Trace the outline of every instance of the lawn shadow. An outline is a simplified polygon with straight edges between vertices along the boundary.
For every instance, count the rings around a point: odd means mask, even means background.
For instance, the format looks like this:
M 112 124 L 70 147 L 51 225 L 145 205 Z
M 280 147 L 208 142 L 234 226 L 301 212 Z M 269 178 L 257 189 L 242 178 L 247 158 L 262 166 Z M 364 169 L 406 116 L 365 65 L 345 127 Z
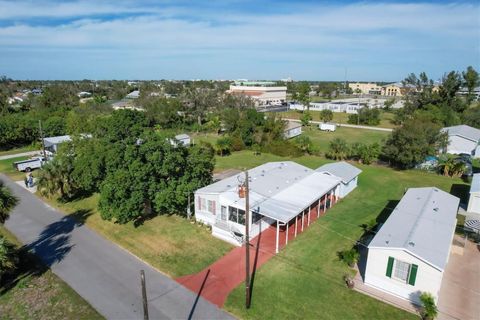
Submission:
M 36 240 L 18 249 L 18 253 L 19 261 L 15 270 L 9 274 L 2 278 L 2 282 L 0 285 L 0 294 L 4 294 L 24 279 L 30 276 L 40 276 L 45 272 L 54 264 L 62 261 L 74 246 L 70 243 L 71 234 L 74 229 L 84 224 L 86 220 L 92 213 L 90 210 L 79 210 L 69 215 L 65 216 L 45 227 Z

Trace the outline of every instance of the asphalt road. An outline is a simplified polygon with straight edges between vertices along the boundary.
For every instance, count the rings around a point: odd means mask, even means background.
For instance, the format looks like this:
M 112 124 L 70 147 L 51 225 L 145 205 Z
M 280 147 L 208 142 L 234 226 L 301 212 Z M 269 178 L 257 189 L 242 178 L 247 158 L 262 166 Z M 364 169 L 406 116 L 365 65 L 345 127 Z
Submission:
M 31 151 L 14 154 L 8 155 L 0 156 L 0 160 L 13 159 L 11 158 L 22 157 L 33 156 L 39 154 L 41 154 L 41 151 L 37 150 L 38 151 Z
M 52 270 L 100 313 L 108 319 L 143 319 L 143 312 L 140 279 L 140 270 L 145 270 L 149 311 L 150 319 L 233 319 L 233 317 L 202 298 L 196 293 L 190 291 L 173 280 L 157 271 L 109 241 L 103 238 L 81 223 L 89 212 L 79 212 L 75 221 L 47 205 L 38 198 L 0 173 L 0 177 L 20 200 L 5 226 L 44 261 Z

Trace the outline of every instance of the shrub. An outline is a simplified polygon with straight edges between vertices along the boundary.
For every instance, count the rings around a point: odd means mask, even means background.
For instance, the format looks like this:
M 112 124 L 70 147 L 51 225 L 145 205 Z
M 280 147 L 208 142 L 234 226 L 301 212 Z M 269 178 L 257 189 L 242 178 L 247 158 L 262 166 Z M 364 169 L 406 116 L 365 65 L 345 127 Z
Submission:
M 245 144 L 241 138 L 237 136 L 231 138 L 231 147 L 233 151 L 240 151 L 246 148 Z
M 340 254 L 339 255 L 341 260 L 351 267 L 355 267 L 354 266 L 358 261 L 360 257 L 360 255 L 356 249 L 354 248 L 352 248 L 352 249 L 340 252 Z
M 280 156 L 282 156 L 287 157 L 285 156 L 297 157 L 301 156 L 303 154 L 302 150 L 295 145 L 289 141 L 273 141 L 264 147 L 264 152 L 271 153 Z
M 435 318 L 438 314 L 438 310 L 435 304 L 434 298 L 433 298 L 432 294 L 427 292 L 423 292 L 420 296 L 420 299 L 422 303 L 424 309 L 423 311 L 423 315 L 424 319 L 428 319 L 431 320 Z

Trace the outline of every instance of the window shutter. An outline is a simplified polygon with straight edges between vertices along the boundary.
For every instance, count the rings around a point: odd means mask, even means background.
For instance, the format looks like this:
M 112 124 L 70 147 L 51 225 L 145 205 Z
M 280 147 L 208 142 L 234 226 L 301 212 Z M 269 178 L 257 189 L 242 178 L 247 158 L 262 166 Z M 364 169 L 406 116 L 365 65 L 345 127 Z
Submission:
M 386 276 L 391 278 L 392 274 L 393 266 L 394 262 L 394 258 L 393 257 L 389 257 L 388 260 L 387 268 L 386 272 Z
M 408 283 L 409 284 L 413 286 L 415 285 L 416 278 L 418 267 L 418 265 L 412 264 L 411 267 L 409 276 Z

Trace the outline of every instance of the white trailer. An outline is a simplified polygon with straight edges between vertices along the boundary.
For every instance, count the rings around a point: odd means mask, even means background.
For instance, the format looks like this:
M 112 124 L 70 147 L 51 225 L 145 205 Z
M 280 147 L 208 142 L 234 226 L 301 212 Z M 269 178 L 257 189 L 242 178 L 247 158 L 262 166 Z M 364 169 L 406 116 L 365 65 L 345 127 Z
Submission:
M 334 132 L 336 129 L 337 125 L 334 123 L 320 123 L 319 125 L 319 129 L 323 131 L 327 131 Z
M 22 171 L 29 172 L 33 170 L 34 169 L 40 168 L 48 161 L 43 157 L 34 157 L 32 158 L 27 160 L 19 161 L 13 163 L 13 167 L 18 171 Z

